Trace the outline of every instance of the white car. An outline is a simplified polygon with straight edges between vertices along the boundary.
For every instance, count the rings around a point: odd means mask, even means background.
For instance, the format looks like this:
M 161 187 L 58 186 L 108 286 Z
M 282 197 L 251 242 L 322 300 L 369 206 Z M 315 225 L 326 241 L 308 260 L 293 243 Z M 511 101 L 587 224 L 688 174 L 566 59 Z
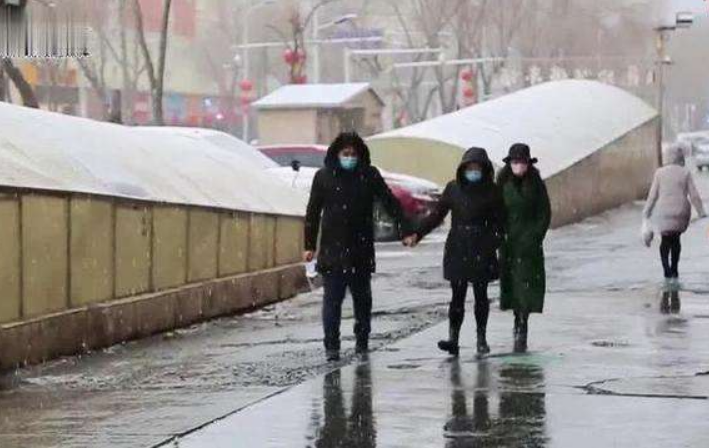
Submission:
M 686 147 L 690 149 L 690 153 L 684 156 L 691 156 L 694 160 L 697 167 L 700 171 L 705 168 L 709 168 L 709 131 L 700 131 L 696 132 L 679 134 L 677 137 L 677 141 L 686 145 Z
M 709 138 L 705 139 L 701 139 L 693 142 L 692 147 L 692 155 L 694 159 L 695 163 L 697 167 L 700 171 L 706 168 L 709 169 Z

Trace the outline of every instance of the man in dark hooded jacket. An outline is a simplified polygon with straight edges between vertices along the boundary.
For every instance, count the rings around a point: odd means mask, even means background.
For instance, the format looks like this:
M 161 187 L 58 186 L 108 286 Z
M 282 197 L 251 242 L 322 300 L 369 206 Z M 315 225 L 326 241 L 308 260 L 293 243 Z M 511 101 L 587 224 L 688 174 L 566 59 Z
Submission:
M 386 210 L 399 224 L 403 234 L 408 235 L 411 227 L 404 215 L 401 206 L 389 189 L 378 170 L 371 165 L 369 151 L 361 137 L 355 133 L 341 133 L 329 147 L 325 160 L 325 166 L 316 173 L 313 182 L 305 222 L 305 248 L 304 259 L 307 263 L 313 260 L 320 236 L 316 270 L 323 275 L 324 297 L 322 314 L 324 331 L 324 342 L 328 360 L 339 360 L 341 307 L 348 287 L 354 300 L 356 349 L 359 354 L 368 351 L 372 303 L 371 286 L 371 274 L 375 272 L 373 209 L 375 201 L 379 200 Z

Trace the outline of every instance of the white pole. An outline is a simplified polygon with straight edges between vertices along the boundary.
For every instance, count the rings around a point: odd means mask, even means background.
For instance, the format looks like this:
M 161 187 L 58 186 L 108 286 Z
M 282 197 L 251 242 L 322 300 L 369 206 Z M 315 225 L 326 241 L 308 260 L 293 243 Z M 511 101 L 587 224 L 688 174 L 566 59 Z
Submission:
M 361 38 L 347 38 L 325 39 L 321 39 L 317 41 L 309 39 L 304 42 L 309 45 L 316 43 L 322 45 L 326 45 L 350 43 L 358 43 L 381 42 L 384 40 L 380 37 L 365 37 Z M 283 48 L 287 44 L 281 41 L 279 42 L 263 42 L 249 43 L 245 45 L 241 44 L 235 46 L 236 49 L 243 50 L 244 47 L 251 49 L 264 48 Z
M 659 118 L 659 124 L 657 127 L 657 156 L 658 166 L 662 166 L 663 162 L 662 157 L 662 146 L 664 135 L 664 114 L 665 92 L 665 83 L 664 76 L 666 60 L 665 45 L 668 38 L 667 30 L 660 28 L 657 32 L 657 106 Z
M 345 82 L 348 83 L 351 81 L 351 51 L 349 47 L 346 47 L 344 53 L 344 60 Z
M 319 38 L 319 17 L 318 4 L 317 6 L 314 1 L 311 5 L 313 9 L 314 8 L 312 21 L 313 33 L 313 83 L 320 83 L 320 46 L 318 42 Z
M 249 14 L 253 8 L 251 8 L 246 10 L 244 14 L 242 39 L 243 51 L 242 59 L 243 63 L 243 68 L 242 79 L 247 80 L 249 77 L 249 71 L 250 67 L 249 60 L 249 49 L 247 46 L 249 35 Z M 242 117 L 242 140 L 248 143 L 249 139 L 249 114 L 250 112 L 249 107 L 240 102 Z

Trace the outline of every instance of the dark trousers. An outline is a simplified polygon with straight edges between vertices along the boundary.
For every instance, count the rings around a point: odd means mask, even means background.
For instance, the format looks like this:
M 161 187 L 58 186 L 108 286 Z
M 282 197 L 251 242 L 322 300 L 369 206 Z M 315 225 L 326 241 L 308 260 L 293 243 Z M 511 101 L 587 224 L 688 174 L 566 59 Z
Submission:
M 452 295 L 452 299 L 449 306 L 449 322 L 452 329 L 461 327 L 464 319 L 465 309 L 465 303 L 467 295 L 468 285 L 468 281 L 451 281 Z M 478 331 L 484 332 L 487 326 L 490 309 L 490 304 L 487 292 L 488 286 L 488 282 L 473 282 L 473 288 L 475 299 L 475 315 Z
M 337 272 L 323 275 L 324 297 L 322 311 L 322 315 L 324 334 L 324 343 L 326 350 L 340 350 L 340 330 L 342 307 L 347 288 L 349 288 L 353 301 L 355 319 L 354 332 L 358 343 L 364 343 L 368 341 L 371 328 L 372 295 L 371 290 L 371 273 L 361 273 Z
M 680 233 L 667 233 L 662 235 L 660 247 L 660 254 L 665 278 L 676 278 L 679 276 L 678 271 L 679 259 L 680 261 L 681 248 Z

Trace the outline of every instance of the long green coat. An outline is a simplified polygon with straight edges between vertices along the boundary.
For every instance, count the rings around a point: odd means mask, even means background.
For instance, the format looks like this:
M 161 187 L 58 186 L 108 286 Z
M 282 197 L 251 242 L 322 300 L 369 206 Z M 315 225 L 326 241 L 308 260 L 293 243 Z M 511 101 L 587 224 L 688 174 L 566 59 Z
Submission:
M 500 248 L 501 278 L 501 309 L 531 313 L 542 313 L 546 288 L 546 279 L 543 243 L 551 221 L 551 208 L 546 187 L 537 170 L 532 167 L 524 178 L 520 179 L 513 177 L 506 166 L 501 174 L 499 180 L 507 212 L 506 223 L 506 239 Z

